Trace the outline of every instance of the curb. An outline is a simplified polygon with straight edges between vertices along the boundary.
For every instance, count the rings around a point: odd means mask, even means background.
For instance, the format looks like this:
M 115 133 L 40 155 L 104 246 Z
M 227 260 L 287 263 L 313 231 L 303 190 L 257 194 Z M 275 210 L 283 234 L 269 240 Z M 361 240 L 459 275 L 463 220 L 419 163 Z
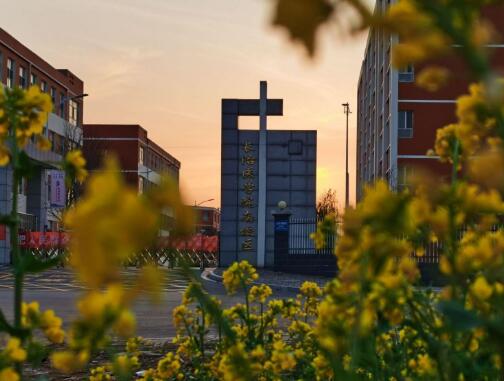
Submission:
M 215 273 L 216 268 L 206 268 L 201 274 L 201 278 L 207 281 L 210 281 L 218 283 L 223 283 L 223 277 Z M 258 285 L 265 284 L 269 286 L 272 290 L 281 291 L 289 291 L 299 293 L 299 287 L 282 285 L 273 283 L 261 282 L 253 282 L 252 285 Z

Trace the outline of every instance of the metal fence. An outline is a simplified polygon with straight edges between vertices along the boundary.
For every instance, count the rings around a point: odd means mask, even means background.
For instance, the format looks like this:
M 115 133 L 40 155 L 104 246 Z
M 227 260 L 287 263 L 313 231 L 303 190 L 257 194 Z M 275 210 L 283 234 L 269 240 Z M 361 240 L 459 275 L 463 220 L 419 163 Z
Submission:
M 334 250 L 337 236 L 335 232 L 327 232 L 324 247 L 320 249 L 317 248 L 311 235 L 317 231 L 318 225 L 321 220 L 314 218 L 290 218 L 288 232 L 278 231 L 275 234 L 275 249 L 275 270 L 280 271 L 305 274 L 334 276 L 337 270 Z
M 147 264 L 155 264 L 159 266 L 167 267 L 171 268 L 178 267 L 183 263 L 185 263 L 192 267 L 204 268 L 217 266 L 218 256 L 216 252 L 210 252 L 187 249 L 161 248 L 156 248 L 152 249 L 146 249 L 136 254 L 131 255 L 125 263 L 125 266 L 135 266 L 140 267 Z M 66 248 L 27 248 L 26 250 L 30 252 L 39 259 L 44 261 L 59 257 L 61 258 L 60 266 L 64 266 L 67 262 L 68 255 Z
M 444 249 L 444 245 L 442 241 L 435 241 L 423 245 L 424 250 L 423 255 L 418 255 L 416 251 L 412 253 L 412 257 L 420 264 L 438 264 L 443 253 Z M 466 225 L 458 230 L 456 235 L 456 239 L 460 241 L 464 236 L 469 229 Z M 499 231 L 504 230 L 504 225 L 500 224 L 494 225 L 489 229 L 489 232 L 495 232 Z
M 129 260 L 129 264 L 135 266 L 141 266 L 145 264 L 152 263 L 171 268 L 177 267 L 184 263 L 192 267 L 197 267 L 201 268 L 214 267 L 218 266 L 218 256 L 217 252 L 209 251 L 203 251 L 188 249 L 164 248 L 159 249 L 146 249 L 137 254 L 133 255 Z
M 312 234 L 316 232 L 318 227 L 318 223 L 323 221 L 322 219 L 314 218 L 297 218 L 293 219 L 291 218 L 289 222 L 289 255 L 333 255 L 336 242 L 336 233 L 330 234 L 326 234 L 324 247 L 320 249 L 316 249 L 315 241 L 311 238 Z

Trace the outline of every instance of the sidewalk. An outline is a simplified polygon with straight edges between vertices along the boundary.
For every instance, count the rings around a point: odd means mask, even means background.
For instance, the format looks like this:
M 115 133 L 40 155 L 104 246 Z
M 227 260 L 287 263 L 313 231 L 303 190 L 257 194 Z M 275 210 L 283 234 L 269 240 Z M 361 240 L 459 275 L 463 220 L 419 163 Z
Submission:
M 306 281 L 315 282 L 322 288 L 328 281 L 334 279 L 329 277 L 306 275 L 277 272 L 271 270 L 263 269 L 257 269 L 257 273 L 259 274 L 259 280 L 254 284 L 266 284 L 275 290 L 286 290 L 294 292 L 298 292 L 301 285 Z M 203 278 L 218 282 L 222 282 L 222 274 L 225 270 L 225 268 L 207 268 L 202 274 Z

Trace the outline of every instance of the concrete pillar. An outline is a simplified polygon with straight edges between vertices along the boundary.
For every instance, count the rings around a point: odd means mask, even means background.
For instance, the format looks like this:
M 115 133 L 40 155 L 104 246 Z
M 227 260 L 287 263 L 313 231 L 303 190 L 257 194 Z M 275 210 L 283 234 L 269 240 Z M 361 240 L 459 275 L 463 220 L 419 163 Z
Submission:
M 265 264 L 266 250 L 266 211 L 267 165 L 267 81 L 260 81 L 260 93 L 259 112 L 260 120 L 259 143 L 258 174 L 258 213 L 257 248 L 257 267 L 263 268 Z

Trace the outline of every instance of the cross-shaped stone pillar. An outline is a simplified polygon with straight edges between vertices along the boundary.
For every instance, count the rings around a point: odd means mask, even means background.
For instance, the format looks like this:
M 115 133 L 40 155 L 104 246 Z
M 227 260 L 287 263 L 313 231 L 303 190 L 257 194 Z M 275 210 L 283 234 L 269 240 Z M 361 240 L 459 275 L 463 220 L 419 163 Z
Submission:
M 222 99 L 222 141 L 221 203 L 222 211 L 220 259 L 220 266 L 226 266 L 235 261 L 243 259 L 248 259 L 258 267 L 264 267 L 266 247 L 266 190 L 267 168 L 267 116 L 283 115 L 283 99 L 267 99 L 267 84 L 264 80 L 260 82 L 260 99 Z M 259 116 L 260 122 L 259 132 L 251 130 L 238 131 L 238 122 L 239 116 Z

